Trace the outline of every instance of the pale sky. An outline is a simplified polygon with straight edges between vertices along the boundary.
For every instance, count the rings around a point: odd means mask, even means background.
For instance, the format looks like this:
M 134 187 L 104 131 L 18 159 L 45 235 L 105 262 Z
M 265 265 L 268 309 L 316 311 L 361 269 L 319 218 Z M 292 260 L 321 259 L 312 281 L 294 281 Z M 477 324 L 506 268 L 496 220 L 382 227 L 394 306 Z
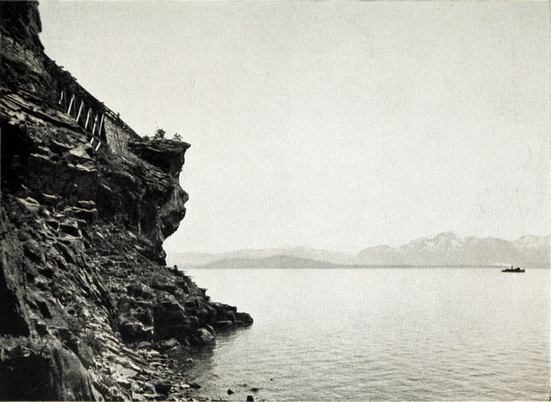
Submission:
M 305 246 L 350 252 L 381 243 L 398 244 L 447 230 L 460 234 L 514 239 L 526 234 L 548 235 L 551 231 L 551 168 L 549 75 L 549 2 L 173 2 L 169 1 L 107 2 L 46 0 L 40 4 L 43 26 L 42 40 L 49 55 L 76 76 L 81 84 L 116 112 L 141 135 L 150 135 L 160 126 L 170 133 L 178 132 L 190 145 L 180 184 L 190 195 L 186 219 L 165 245 L 166 251 L 224 251 L 242 248 Z

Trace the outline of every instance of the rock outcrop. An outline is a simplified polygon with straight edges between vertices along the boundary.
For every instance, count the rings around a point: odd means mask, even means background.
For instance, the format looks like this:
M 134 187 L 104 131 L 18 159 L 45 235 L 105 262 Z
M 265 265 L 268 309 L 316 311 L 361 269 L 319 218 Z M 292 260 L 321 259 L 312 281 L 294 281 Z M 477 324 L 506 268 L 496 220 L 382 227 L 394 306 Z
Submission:
M 200 288 L 180 270 L 166 267 L 162 241 L 177 229 L 185 214 L 185 204 L 188 198 L 178 182 L 188 144 L 179 141 L 142 139 L 45 55 L 38 36 L 41 26 L 36 2 L 0 2 L 1 63 L 0 90 L 1 172 L 0 246 L 0 397 L 12 400 L 107 400 L 177 398 L 190 397 L 193 389 L 165 353 L 169 349 L 207 346 L 214 344 L 217 329 L 252 325 L 252 318 L 228 305 L 211 302 L 204 289 Z M 62 99 L 70 92 L 79 96 L 83 103 L 100 110 L 109 122 L 104 129 L 91 130 L 72 109 L 73 97 L 67 111 Z

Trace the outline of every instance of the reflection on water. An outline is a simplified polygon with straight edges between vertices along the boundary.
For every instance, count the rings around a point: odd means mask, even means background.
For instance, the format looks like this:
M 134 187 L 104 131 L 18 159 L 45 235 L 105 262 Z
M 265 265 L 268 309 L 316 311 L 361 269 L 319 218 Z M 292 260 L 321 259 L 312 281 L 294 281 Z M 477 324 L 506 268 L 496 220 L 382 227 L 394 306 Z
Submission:
M 529 270 L 524 274 L 505 274 L 493 269 L 385 269 L 326 270 L 194 270 L 189 272 L 200 285 L 208 288 L 212 299 L 231 303 L 252 314 L 256 323 L 248 329 L 220 334 L 215 348 L 196 352 L 193 363 L 180 362 L 190 379 L 203 385 L 201 394 L 228 398 L 227 389 L 235 391 L 231 399 L 244 399 L 252 387 L 261 388 L 255 395 L 261 399 L 406 399 L 549 400 L 549 270 Z

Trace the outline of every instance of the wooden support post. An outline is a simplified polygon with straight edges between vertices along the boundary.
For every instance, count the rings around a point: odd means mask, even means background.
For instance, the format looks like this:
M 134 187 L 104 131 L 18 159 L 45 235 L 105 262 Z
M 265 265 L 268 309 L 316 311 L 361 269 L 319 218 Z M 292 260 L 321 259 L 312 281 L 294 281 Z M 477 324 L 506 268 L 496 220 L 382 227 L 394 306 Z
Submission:
M 62 89 L 61 93 L 60 98 L 58 102 L 59 105 L 61 105 L 64 99 L 64 92 Z
M 96 115 L 94 119 L 94 122 L 92 130 L 92 135 L 95 135 L 95 131 L 97 123 L 98 117 L 98 115 Z
M 87 129 L 88 127 L 88 125 L 90 117 L 92 110 L 91 108 L 90 108 L 87 113 L 85 124 L 85 127 L 83 128 Z
M 84 106 L 84 101 L 82 101 L 78 111 L 76 119 L 77 123 L 78 123 Z
M 93 144 L 95 137 L 92 136 L 90 141 L 89 144 L 93 146 Z
M 101 139 L 103 126 L 104 118 L 104 114 L 102 114 L 99 125 L 98 133 L 98 137 L 100 137 Z
M 98 143 L 94 151 L 97 152 L 101 145 L 102 144 L 100 140 L 98 140 Z
M 67 112 L 70 116 L 70 112 L 72 108 L 73 103 L 75 99 L 75 95 L 73 94 L 70 101 Z

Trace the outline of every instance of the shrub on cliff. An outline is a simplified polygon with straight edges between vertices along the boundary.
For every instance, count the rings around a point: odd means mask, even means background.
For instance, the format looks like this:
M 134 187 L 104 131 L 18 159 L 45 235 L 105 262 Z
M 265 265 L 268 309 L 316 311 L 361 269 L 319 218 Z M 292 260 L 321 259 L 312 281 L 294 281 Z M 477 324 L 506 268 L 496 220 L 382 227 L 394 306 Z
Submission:
M 154 134 L 154 135 L 152 139 L 155 140 L 163 140 L 167 139 L 166 136 L 167 132 L 163 129 L 157 129 Z M 172 140 L 181 142 L 182 138 L 180 134 L 178 133 L 174 133 L 172 137 Z M 149 136 L 144 136 L 143 138 L 148 141 L 150 140 Z
M 156 140 L 160 140 L 165 138 L 166 132 L 165 130 L 161 129 L 157 129 L 155 132 L 153 139 Z

